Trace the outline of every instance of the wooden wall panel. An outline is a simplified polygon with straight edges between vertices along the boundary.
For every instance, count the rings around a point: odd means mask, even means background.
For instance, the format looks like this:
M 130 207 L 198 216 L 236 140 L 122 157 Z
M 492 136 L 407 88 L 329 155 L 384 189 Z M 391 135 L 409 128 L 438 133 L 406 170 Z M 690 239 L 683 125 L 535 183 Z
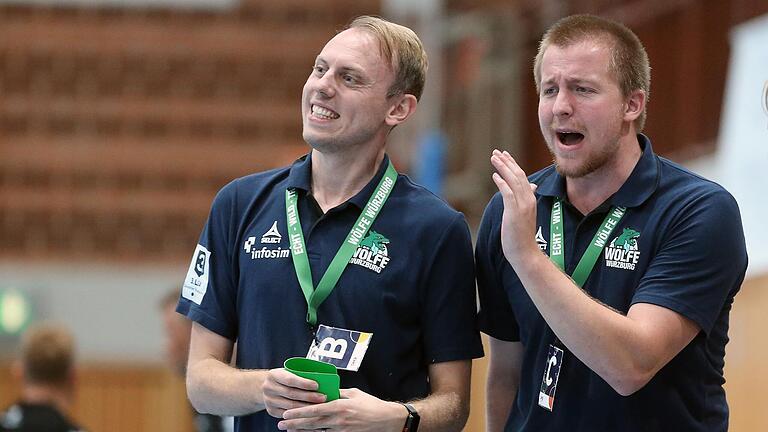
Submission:
M 0 137 L 0 252 L 0 258 L 8 260 L 49 259 L 157 262 L 185 262 L 197 239 L 216 191 L 234 178 L 254 172 L 285 165 L 309 149 L 301 138 L 300 93 L 315 57 L 326 41 L 355 15 L 380 13 L 380 0 L 343 0 L 321 3 L 292 0 L 248 0 L 231 9 L 212 12 L 167 8 L 136 8 L 77 6 L 0 5 Z
M 768 338 L 765 333 L 768 328 L 768 273 L 760 277 L 752 278 L 744 283 L 740 292 L 736 297 L 731 315 L 729 336 L 730 341 L 726 348 L 725 386 L 731 414 L 730 423 L 730 431 L 737 432 L 768 431 L 768 411 L 765 407 L 766 399 L 762 389 L 768 388 Z

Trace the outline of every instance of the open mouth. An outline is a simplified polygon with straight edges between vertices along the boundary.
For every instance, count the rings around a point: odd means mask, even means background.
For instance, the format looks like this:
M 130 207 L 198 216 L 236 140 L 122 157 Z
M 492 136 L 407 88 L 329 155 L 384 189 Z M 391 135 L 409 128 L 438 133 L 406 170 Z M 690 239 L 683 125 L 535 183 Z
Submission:
M 311 111 L 314 116 L 320 119 L 327 120 L 333 119 L 337 119 L 341 116 L 339 114 L 327 108 L 312 104 L 311 107 Z
M 557 132 L 556 134 L 559 140 L 563 145 L 568 146 L 575 145 L 579 143 L 584 139 L 584 134 L 577 132 Z

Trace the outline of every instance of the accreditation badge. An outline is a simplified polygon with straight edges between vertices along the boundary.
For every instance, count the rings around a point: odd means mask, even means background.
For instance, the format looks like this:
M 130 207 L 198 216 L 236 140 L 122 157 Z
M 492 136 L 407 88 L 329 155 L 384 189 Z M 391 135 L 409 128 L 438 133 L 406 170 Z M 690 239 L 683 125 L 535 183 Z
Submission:
M 540 390 L 538 401 L 539 406 L 552 412 L 553 409 L 558 380 L 563 360 L 563 350 L 550 343 L 546 361 L 547 361 Z
M 373 334 L 326 326 L 321 324 L 318 328 L 307 355 L 306 358 L 333 364 L 339 369 L 354 371 L 358 371 L 364 357 L 368 348 Z

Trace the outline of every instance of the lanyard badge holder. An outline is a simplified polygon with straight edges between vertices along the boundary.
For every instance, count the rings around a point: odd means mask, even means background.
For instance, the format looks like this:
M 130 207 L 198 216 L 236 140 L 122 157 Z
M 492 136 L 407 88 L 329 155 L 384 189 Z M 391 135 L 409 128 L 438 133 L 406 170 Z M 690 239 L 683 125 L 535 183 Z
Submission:
M 332 364 L 339 369 L 354 371 L 358 370 L 369 346 L 373 333 L 360 332 L 322 325 L 319 325 L 308 352 L 306 358 L 320 361 Z
M 297 278 L 307 303 L 307 323 L 314 328 L 317 324 L 317 312 L 320 305 L 331 293 L 361 241 L 372 226 L 392 191 L 397 180 L 397 173 L 390 160 L 385 173 L 374 191 L 316 287 L 313 286 L 312 277 L 297 206 L 297 196 L 295 190 L 291 189 L 286 190 L 286 213 L 291 254 Z M 358 371 L 373 334 L 320 325 L 317 329 L 306 358 L 327 362 L 341 369 Z
M 573 271 L 572 279 L 576 285 L 582 288 L 598 259 L 601 252 L 605 246 L 609 235 L 618 224 L 626 212 L 626 207 L 612 207 Z M 558 381 L 563 364 L 565 352 L 560 341 L 557 337 L 555 342 L 549 345 L 538 401 L 539 406 L 550 411 L 553 410 Z M 565 272 L 564 265 L 564 239 L 562 209 L 562 201 L 556 198 L 552 205 L 550 233 L 550 258 L 561 271 Z

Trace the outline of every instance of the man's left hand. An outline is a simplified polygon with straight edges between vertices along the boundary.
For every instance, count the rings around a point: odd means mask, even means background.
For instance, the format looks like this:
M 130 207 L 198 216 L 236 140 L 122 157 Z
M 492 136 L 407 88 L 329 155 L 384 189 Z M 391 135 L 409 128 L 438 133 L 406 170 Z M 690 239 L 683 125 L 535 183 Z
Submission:
M 341 398 L 335 401 L 287 410 L 283 415 L 284 420 L 279 422 L 277 427 L 281 430 L 296 431 L 316 431 L 385 432 L 401 432 L 408 414 L 407 410 L 400 403 L 383 401 L 356 388 L 340 390 Z

